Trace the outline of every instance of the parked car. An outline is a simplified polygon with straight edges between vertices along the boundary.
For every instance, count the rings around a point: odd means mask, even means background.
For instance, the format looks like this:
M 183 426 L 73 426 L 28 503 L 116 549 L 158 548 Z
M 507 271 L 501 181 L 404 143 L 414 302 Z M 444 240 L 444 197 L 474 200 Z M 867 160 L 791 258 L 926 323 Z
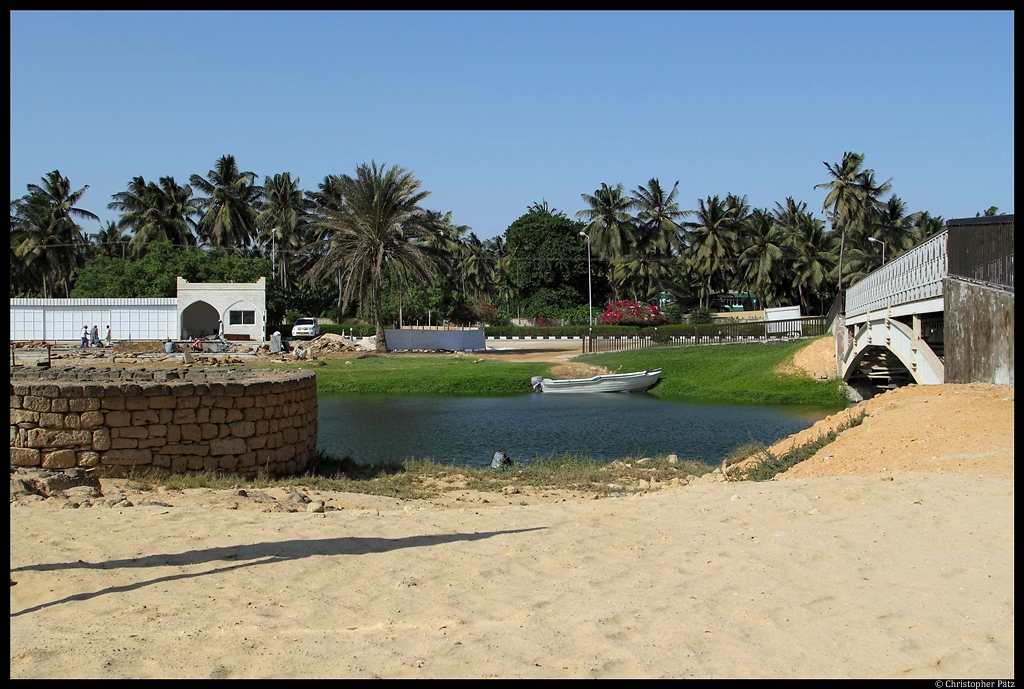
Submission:
M 303 317 L 297 318 L 292 328 L 292 337 L 300 337 L 311 338 L 321 336 L 321 327 L 314 318 Z

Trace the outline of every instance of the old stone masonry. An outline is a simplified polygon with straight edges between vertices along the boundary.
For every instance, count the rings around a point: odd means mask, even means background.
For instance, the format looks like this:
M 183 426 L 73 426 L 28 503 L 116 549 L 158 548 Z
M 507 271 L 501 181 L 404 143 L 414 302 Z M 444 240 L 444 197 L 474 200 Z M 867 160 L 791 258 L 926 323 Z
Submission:
M 101 475 L 119 475 L 132 466 L 156 466 L 176 472 L 215 470 L 252 474 L 261 471 L 283 476 L 303 471 L 315 453 L 317 441 L 317 405 L 315 373 L 184 368 L 163 370 L 96 368 L 31 369 L 27 367 L 11 367 L 10 448 L 11 466 L 51 469 L 92 468 Z

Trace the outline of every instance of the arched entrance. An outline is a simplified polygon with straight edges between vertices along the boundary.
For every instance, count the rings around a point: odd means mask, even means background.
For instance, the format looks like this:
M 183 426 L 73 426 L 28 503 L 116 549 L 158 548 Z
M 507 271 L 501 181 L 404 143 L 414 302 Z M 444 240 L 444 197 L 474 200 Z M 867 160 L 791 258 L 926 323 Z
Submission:
M 181 320 L 181 334 L 184 339 L 190 339 L 196 337 L 203 337 L 219 334 L 220 316 L 216 308 L 204 301 L 195 301 L 183 310 Z

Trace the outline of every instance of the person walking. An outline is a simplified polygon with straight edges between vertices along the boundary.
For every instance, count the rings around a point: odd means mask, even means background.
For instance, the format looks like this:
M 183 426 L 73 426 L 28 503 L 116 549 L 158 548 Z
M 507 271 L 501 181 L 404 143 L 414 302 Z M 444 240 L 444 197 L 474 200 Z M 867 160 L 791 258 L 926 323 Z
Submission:
M 91 340 L 90 345 L 98 347 L 101 345 L 99 338 L 98 326 L 94 324 L 92 328 L 91 335 Z
M 111 328 L 109 324 L 106 328 L 106 333 L 105 344 L 108 349 L 112 346 L 112 341 Z
M 83 325 L 81 336 L 81 347 L 85 349 L 88 345 L 88 325 Z

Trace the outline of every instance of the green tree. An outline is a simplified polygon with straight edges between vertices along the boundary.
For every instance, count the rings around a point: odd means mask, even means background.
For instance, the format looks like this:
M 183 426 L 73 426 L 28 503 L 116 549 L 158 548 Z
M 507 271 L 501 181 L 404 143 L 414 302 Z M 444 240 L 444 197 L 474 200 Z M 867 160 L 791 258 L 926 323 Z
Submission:
M 737 237 L 737 226 L 736 219 L 737 207 L 728 205 L 716 195 L 698 200 L 698 209 L 694 212 L 695 220 L 688 223 L 690 243 L 690 258 L 706 285 L 702 292 L 702 306 L 709 306 L 708 300 L 711 294 L 729 289 L 726 277 L 726 269 L 734 256 L 734 249 Z
M 387 351 L 381 306 L 384 281 L 389 277 L 401 281 L 409 279 L 430 283 L 434 278 L 433 258 L 421 244 L 424 239 L 435 232 L 430 216 L 419 204 L 430 192 L 420 191 L 421 184 L 410 172 L 398 166 L 387 168 L 374 162 L 370 165 L 363 163 L 357 168 L 355 177 L 341 176 L 336 182 L 344 203 L 340 209 L 321 208 L 314 222 L 323 230 L 321 257 L 312 267 L 306 278 L 309 284 L 338 272 L 343 282 L 343 305 L 354 297 L 371 305 L 376 331 L 377 351 Z
M 680 223 L 690 212 L 680 209 L 676 200 L 678 193 L 678 180 L 667 194 L 657 178 L 651 178 L 646 187 L 641 185 L 633 192 L 634 206 L 638 211 L 635 223 L 635 245 L 632 264 L 639 279 L 640 286 L 633 299 L 648 301 L 657 300 L 667 273 L 669 261 L 681 255 L 683 248 L 683 230 Z
M 256 234 L 257 207 L 262 199 L 263 189 L 255 184 L 256 174 L 250 171 L 240 172 L 233 155 L 225 155 L 216 161 L 215 167 L 208 172 L 207 179 L 195 174 L 190 177 L 190 183 L 199 193 L 207 195 L 196 200 L 202 214 L 198 223 L 199 236 L 209 245 L 224 248 L 248 248 Z
M 25 293 L 34 293 L 46 298 L 53 298 L 59 285 L 64 296 L 69 296 L 75 272 L 84 260 L 87 241 L 76 218 L 100 221 L 92 212 L 79 208 L 78 204 L 88 187 L 72 191 L 70 181 L 55 170 L 43 176 L 41 185 L 28 184 L 28 195 L 11 202 L 12 279 L 16 273 L 20 275 Z M 39 288 L 30 287 L 31 283 L 39 284 Z
M 634 244 L 634 219 L 629 212 L 634 206 L 634 200 L 625 194 L 622 183 L 611 187 L 603 182 L 600 188 L 592 194 L 580 194 L 589 207 L 576 213 L 577 218 L 587 223 L 585 230 L 590 239 L 592 252 L 595 256 L 608 262 L 611 267 L 609 275 L 615 294 L 616 300 L 621 299 L 631 273 L 624 267 L 625 259 L 631 252 Z
M 774 217 L 766 210 L 757 209 L 753 212 L 749 224 L 749 231 L 745 238 L 745 245 L 738 257 L 739 266 L 742 271 L 745 284 L 753 288 L 763 306 L 777 303 L 777 291 L 775 287 L 781 280 L 780 267 L 784 254 L 783 246 L 784 236 L 782 231 L 775 223 Z
M 296 177 L 293 182 L 289 171 L 272 177 L 266 177 L 264 181 L 264 196 L 261 207 L 261 211 L 257 218 L 257 225 L 260 231 L 258 242 L 265 249 L 269 245 L 273 263 L 276 267 L 279 283 L 286 292 L 290 287 L 289 274 L 289 266 L 293 261 L 293 255 L 306 244 L 305 226 L 309 204 L 304 197 L 304 193 L 298 186 L 300 179 Z
M 585 241 L 580 235 L 585 224 L 570 219 L 561 213 L 553 213 L 534 204 L 529 211 L 511 224 L 505 232 L 506 271 L 511 284 L 517 315 L 553 317 L 566 310 L 588 302 L 587 249 Z M 604 284 L 599 280 L 594 280 L 594 305 L 603 304 Z
M 834 261 L 831 237 L 825 230 L 824 223 L 808 212 L 806 203 L 794 201 L 792 197 L 788 197 L 784 205 L 776 203 L 775 219 L 784 236 L 783 242 L 789 262 L 788 276 L 791 288 L 795 288 L 803 314 L 812 312 L 811 295 L 825 291 L 827 277 L 832 268 Z
M 151 182 L 147 183 L 142 176 L 137 176 L 130 181 L 126 190 L 112 195 L 113 200 L 107 208 L 121 212 L 118 228 L 130 230 L 133 235 L 130 245 L 134 255 L 141 256 L 153 242 L 167 241 L 178 247 L 196 246 L 197 242 L 195 234 L 196 222 L 194 217 L 198 211 L 191 187 L 178 185 L 173 177 L 161 177 L 158 184 Z
M 829 190 L 822 207 L 831 217 L 834 231 L 838 229 L 840 234 L 837 285 L 841 291 L 848 280 L 844 279 L 844 256 L 847 237 L 851 231 L 862 233 L 869 214 L 878 201 L 879 196 L 890 188 L 889 181 L 877 186 L 874 180 L 874 170 L 861 170 L 864 160 L 864 154 L 845 152 L 840 162 L 835 164 L 823 163 L 832 177 L 829 181 L 815 185 L 815 189 L 823 188 Z
M 107 221 L 106 225 L 91 239 L 91 245 L 94 255 L 125 258 L 130 245 L 130 240 L 124 236 L 122 228 L 115 221 Z

